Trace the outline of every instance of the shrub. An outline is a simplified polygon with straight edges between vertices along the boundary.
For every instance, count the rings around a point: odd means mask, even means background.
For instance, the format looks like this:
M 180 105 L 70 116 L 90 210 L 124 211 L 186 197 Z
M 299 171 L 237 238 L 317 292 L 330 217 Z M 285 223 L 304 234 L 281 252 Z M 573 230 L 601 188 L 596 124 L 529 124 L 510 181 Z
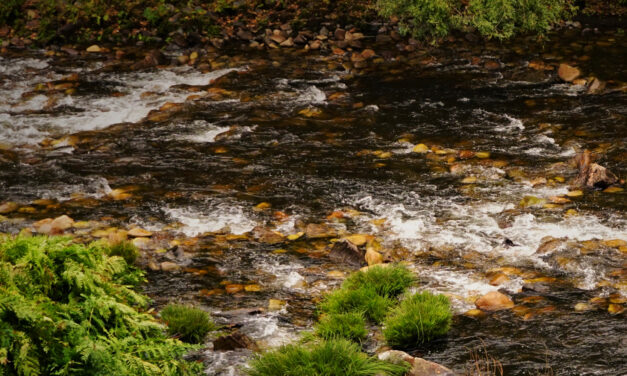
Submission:
M 355 341 L 358 341 L 366 337 L 367 333 L 365 318 L 361 312 L 348 312 L 346 313 L 337 313 L 325 315 L 322 317 L 316 326 L 315 330 L 315 334 L 321 338 L 328 339 L 339 338 L 343 338 Z
M 84 375 L 191 375 L 201 371 L 201 365 L 183 360 L 182 355 L 194 347 L 166 337 L 162 326 L 150 315 L 142 311 L 147 305 L 147 298 L 131 288 L 144 280 L 141 272 L 129 267 L 121 257 L 107 255 L 104 246 L 95 243 L 90 245 L 72 244 L 68 238 L 56 237 L 8 238 L 0 238 L 0 375 L 46 375 L 61 374 Z
M 112 245 L 107 248 L 107 254 L 110 256 L 117 256 L 121 257 L 125 260 L 127 264 L 132 265 L 134 264 L 139 254 L 137 249 L 131 242 L 123 241 Z
M 324 301 L 320 304 L 319 309 L 322 313 L 334 314 L 352 312 L 362 313 L 369 319 L 376 323 L 381 322 L 385 316 L 387 310 L 392 305 L 392 301 L 388 298 L 383 297 L 377 294 L 373 288 L 367 288 L 352 289 L 342 288 L 334 291 L 325 297 Z
M 201 343 L 209 331 L 215 330 L 215 326 L 208 313 L 200 309 L 192 307 L 176 304 L 169 304 L 160 313 L 161 317 L 167 324 L 169 334 L 177 337 L 186 342 L 193 343 Z
M 406 363 L 399 365 L 378 360 L 374 357 L 370 357 L 360 351 L 359 345 L 344 339 L 333 339 L 307 345 L 287 345 L 258 356 L 250 362 L 250 369 L 246 372 L 252 376 L 343 376 L 392 375 L 404 375 L 409 368 Z
M 377 7 L 379 14 L 386 17 L 395 16 L 401 20 L 401 32 L 411 32 L 415 37 L 437 38 L 445 36 L 452 30 L 462 30 L 468 26 L 475 27 L 484 37 L 502 39 L 511 37 L 519 32 L 544 34 L 554 24 L 565 18 L 572 16 L 574 9 L 571 0 L 472 0 L 465 2 L 454 0 L 377 0 Z
M 406 347 L 423 343 L 447 333 L 450 328 L 452 317 L 449 299 L 445 296 L 440 294 L 436 295 L 429 292 L 422 292 L 409 296 L 396 307 L 392 309 L 385 319 L 383 333 L 386 340 L 391 346 L 399 346 Z
M 403 293 L 414 281 L 414 276 L 410 270 L 405 266 L 400 264 L 385 266 L 375 266 L 371 267 L 365 272 L 360 271 L 352 274 L 345 280 L 342 286 L 344 288 L 355 289 L 365 287 L 374 289 L 377 294 L 383 297 L 387 297 L 391 298 L 396 297 Z

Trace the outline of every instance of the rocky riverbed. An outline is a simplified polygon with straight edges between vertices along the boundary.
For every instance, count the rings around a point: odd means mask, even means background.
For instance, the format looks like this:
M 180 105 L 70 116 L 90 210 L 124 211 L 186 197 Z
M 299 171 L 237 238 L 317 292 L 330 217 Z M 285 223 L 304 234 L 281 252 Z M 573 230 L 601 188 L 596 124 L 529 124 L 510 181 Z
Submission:
M 542 45 L 521 38 L 506 44 L 492 42 L 467 44 L 465 39 L 424 50 L 377 41 L 360 46 L 321 44 L 322 51 L 290 46 L 269 50 L 171 49 L 161 52 L 132 48 L 6 50 L 0 57 L 0 232 L 70 234 L 81 240 L 130 240 L 143 251 L 139 263 L 150 272 L 146 290 L 158 308 L 170 301 L 194 302 L 211 312 L 232 336 L 229 340 L 209 341 L 202 355 L 209 374 L 236 375 L 254 351 L 287 343 L 312 326 L 315 303 L 351 271 L 369 263 L 405 261 L 420 278 L 421 287 L 449 295 L 457 315 L 448 337 L 408 352 L 463 373 L 475 350 L 483 348 L 503 365 L 506 375 L 548 374 L 581 375 L 626 373 L 625 332 L 627 229 L 625 182 L 627 153 L 625 35 L 619 31 L 575 26 L 558 32 Z M 346 243 L 364 258 L 334 257 L 332 249 Z M 591 179 L 594 164 L 607 170 L 615 179 Z M 382 350 L 377 332 L 364 343 L 369 352 Z

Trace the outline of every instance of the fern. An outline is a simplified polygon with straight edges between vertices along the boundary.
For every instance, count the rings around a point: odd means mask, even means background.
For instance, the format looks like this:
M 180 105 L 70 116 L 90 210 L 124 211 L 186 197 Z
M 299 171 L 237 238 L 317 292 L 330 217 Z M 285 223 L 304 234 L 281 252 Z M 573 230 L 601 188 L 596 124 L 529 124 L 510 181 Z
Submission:
M 175 376 L 199 374 L 202 365 L 183 360 L 182 356 L 195 347 L 165 336 L 163 325 L 144 312 L 149 300 L 133 289 L 144 280 L 141 272 L 128 265 L 122 257 L 112 255 L 103 243 L 94 243 L 89 245 L 73 244 L 69 238 L 53 237 L 12 238 L 0 236 L 0 376 L 7 375 L 29 376 L 34 375 L 171 375 Z

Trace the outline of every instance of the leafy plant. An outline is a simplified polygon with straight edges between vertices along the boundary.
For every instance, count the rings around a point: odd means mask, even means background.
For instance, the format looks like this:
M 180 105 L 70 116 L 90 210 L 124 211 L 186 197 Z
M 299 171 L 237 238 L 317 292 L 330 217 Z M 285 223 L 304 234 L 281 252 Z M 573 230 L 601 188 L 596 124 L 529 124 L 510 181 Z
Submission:
M 411 295 L 405 299 L 386 316 L 384 323 L 383 333 L 386 340 L 391 346 L 399 346 L 406 347 L 423 343 L 447 333 L 450 328 L 452 317 L 449 300 L 446 296 L 439 294 L 435 295 L 429 292 L 424 292 Z
M 367 336 L 367 332 L 365 319 L 362 313 L 356 312 L 348 312 L 346 313 L 338 313 L 323 315 L 319 322 L 316 325 L 315 330 L 315 334 L 321 338 L 326 339 L 343 338 L 355 341 L 359 341 Z
M 359 345 L 344 339 L 334 339 L 306 345 L 287 345 L 258 356 L 250 362 L 250 369 L 246 372 L 251 376 L 348 376 L 389 375 L 404 375 L 409 368 L 407 363 L 399 365 L 378 360 L 361 352 Z
M 160 313 L 161 317 L 167 324 L 169 334 L 177 337 L 186 342 L 193 343 L 201 343 L 209 332 L 216 329 L 216 327 L 210 318 L 208 313 L 200 309 L 183 305 L 175 304 L 168 304 Z
M 88 245 L 73 244 L 69 238 L 57 237 L 40 237 L 24 238 L 0 237 L 0 375 L 192 375 L 200 371 L 202 365 L 182 360 L 183 354 L 196 347 L 166 337 L 162 326 L 145 310 L 148 299 L 132 288 L 144 280 L 141 272 L 129 266 L 122 257 L 108 255 L 109 251 L 101 242 Z

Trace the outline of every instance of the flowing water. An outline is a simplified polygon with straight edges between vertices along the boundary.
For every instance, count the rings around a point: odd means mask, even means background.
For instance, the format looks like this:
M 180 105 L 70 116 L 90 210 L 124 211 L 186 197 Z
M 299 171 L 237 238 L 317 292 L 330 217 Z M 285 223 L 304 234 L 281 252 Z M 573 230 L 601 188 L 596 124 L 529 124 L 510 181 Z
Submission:
M 174 260 L 187 268 L 177 272 L 151 271 L 146 289 L 158 307 L 173 299 L 203 305 L 223 324 L 235 326 L 265 347 L 290 342 L 314 323 L 315 299 L 340 284 L 336 271 L 348 273 L 352 268 L 329 261 L 330 238 L 267 241 L 255 234 L 270 230 L 286 235 L 298 234 L 310 223 L 325 223 L 341 234 L 362 233 L 376 236 L 387 259 L 409 262 L 420 278 L 420 288 L 450 295 L 456 315 L 450 335 L 412 352 L 462 372 L 472 350 L 484 349 L 503 364 L 506 375 L 556 374 L 561 375 L 627 375 L 626 269 L 627 199 L 625 192 L 588 191 L 566 203 L 549 201 L 570 191 L 568 181 L 578 173 L 570 160 L 584 148 L 599 154 L 599 162 L 623 178 L 627 172 L 626 37 L 616 32 L 561 31 L 542 46 L 521 39 L 506 45 L 494 43 L 470 47 L 461 43 L 410 55 L 387 54 L 360 70 L 348 69 L 336 58 L 298 52 L 212 54 L 212 70 L 172 66 L 136 72 L 97 56 L 71 56 L 19 51 L 0 56 L 0 201 L 18 202 L 20 209 L 0 217 L 0 231 L 16 232 L 39 219 L 67 214 L 81 223 L 73 232 L 85 238 L 136 225 L 157 233 L 143 244 L 149 258 Z M 553 71 L 532 70 L 528 63 L 538 60 L 553 66 L 562 61 L 575 61 L 588 76 L 598 77 L 609 85 L 602 94 L 587 94 L 585 87 L 561 83 Z M 235 375 L 251 354 L 248 350 L 221 352 L 206 351 L 207 374 Z M 465 315 L 477 297 L 498 288 L 514 298 L 516 308 L 487 315 Z M 564 240 L 547 253 L 535 252 L 548 236 Z M 152 111 L 172 102 L 184 104 L 162 112 Z M 411 151 L 420 142 L 430 149 L 426 154 Z M 268 310 L 269 298 L 288 303 Z M 489 284 L 495 276 L 507 276 L 500 285 Z M 255 286 L 229 291 L 229 285 Z M 487 70 L 485 61 L 499 63 Z

